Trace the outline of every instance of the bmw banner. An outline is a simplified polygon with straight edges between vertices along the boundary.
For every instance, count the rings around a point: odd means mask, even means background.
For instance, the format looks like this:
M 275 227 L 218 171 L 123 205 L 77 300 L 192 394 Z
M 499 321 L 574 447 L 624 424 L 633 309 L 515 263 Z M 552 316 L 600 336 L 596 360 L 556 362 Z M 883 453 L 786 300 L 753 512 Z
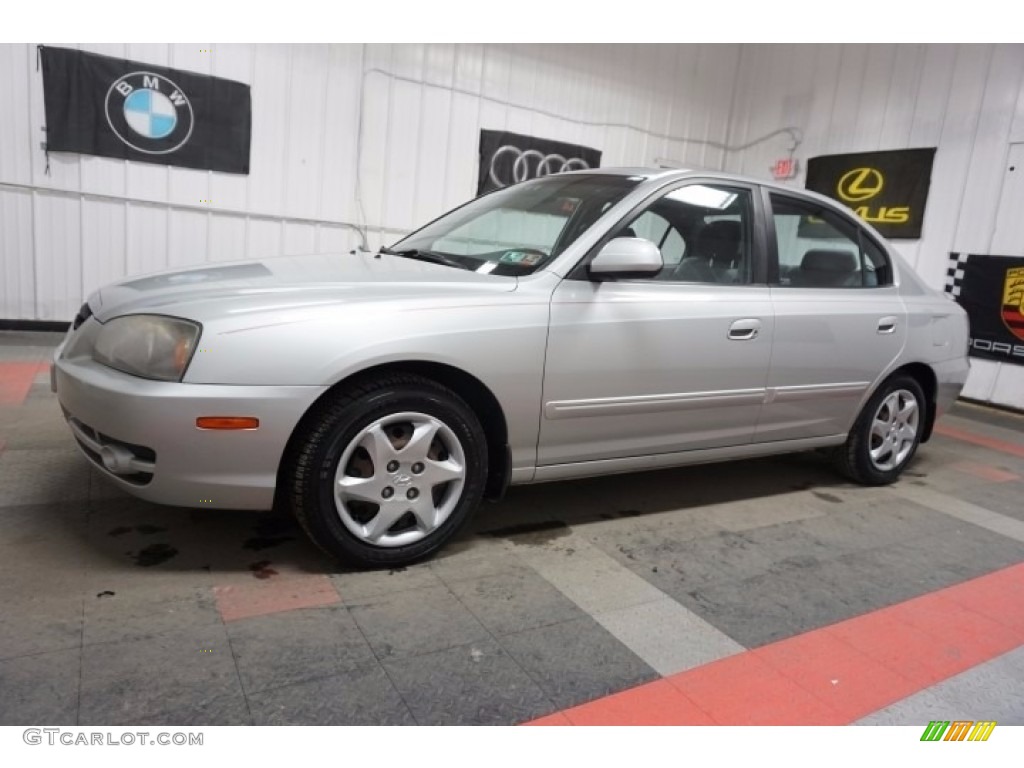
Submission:
M 970 356 L 1020 365 L 1024 365 L 1024 258 L 1003 256 L 951 253 L 946 278 L 945 291 L 967 311 L 970 323 Z
M 480 141 L 480 154 L 477 195 L 481 195 L 525 180 L 562 172 L 599 167 L 602 152 L 578 145 L 527 136 L 503 131 L 481 130 Z
M 935 148 L 923 148 L 812 157 L 807 164 L 806 188 L 823 194 L 847 205 L 862 219 L 873 225 L 881 235 L 893 239 L 901 238 L 914 239 L 921 237 Z M 813 234 L 801 231 L 802 236 L 813 236 Z
M 152 163 L 245 174 L 249 172 L 251 124 L 251 99 L 249 86 L 240 82 L 69 49 L 39 46 L 43 73 L 47 152 L 75 152 Z

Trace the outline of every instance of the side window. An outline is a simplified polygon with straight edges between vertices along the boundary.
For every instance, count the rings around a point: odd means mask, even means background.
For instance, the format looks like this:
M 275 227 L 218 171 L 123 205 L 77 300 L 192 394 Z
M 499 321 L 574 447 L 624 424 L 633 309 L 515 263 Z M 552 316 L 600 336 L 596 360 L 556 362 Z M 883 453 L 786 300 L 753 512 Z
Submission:
M 884 286 L 892 283 L 892 270 L 885 252 L 857 226 L 832 212 L 811 202 L 800 201 L 784 196 L 772 194 L 771 199 L 779 266 L 779 285 L 793 287 L 854 288 Z
M 623 225 L 616 235 L 642 237 L 652 241 L 660 248 L 665 266 L 658 275 L 647 279 L 665 281 L 724 284 L 748 284 L 751 279 L 751 234 L 752 222 L 751 191 L 715 185 L 690 184 L 670 191 Z

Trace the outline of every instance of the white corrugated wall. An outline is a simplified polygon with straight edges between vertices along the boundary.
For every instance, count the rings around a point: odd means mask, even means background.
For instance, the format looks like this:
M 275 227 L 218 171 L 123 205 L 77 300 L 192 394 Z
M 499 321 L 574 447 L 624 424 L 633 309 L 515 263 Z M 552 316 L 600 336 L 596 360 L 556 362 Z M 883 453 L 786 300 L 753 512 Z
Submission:
M 66 320 L 93 288 L 125 275 L 196 263 L 287 253 L 345 251 L 359 243 L 353 226 L 365 226 L 371 246 L 389 241 L 475 194 L 479 129 L 504 129 L 593 146 L 604 152 L 603 165 L 651 165 L 660 157 L 682 164 L 766 176 L 773 160 L 785 156 L 789 138 L 781 136 L 744 151 L 726 152 L 700 140 L 741 145 L 790 124 L 805 134 L 796 156 L 922 146 L 938 146 L 922 240 L 896 243 L 929 284 L 941 287 L 949 251 L 990 252 L 1009 143 L 1024 141 L 1024 45 L 716 45 L 196 45 L 84 45 L 86 50 L 237 79 L 253 86 L 253 134 L 250 175 L 239 176 L 84 156 L 52 154 L 50 175 L 44 174 L 42 85 L 32 45 L 0 45 L 0 263 L 0 319 Z M 975 360 L 966 394 L 1024 408 L 1024 368 Z
M 753 45 L 743 46 L 732 121 L 732 144 L 738 144 L 782 123 L 800 125 L 805 138 L 796 155 L 802 159 L 824 154 L 918 147 L 937 147 L 921 240 L 893 242 L 931 286 L 942 288 L 950 252 L 992 253 L 998 204 L 1008 169 L 1009 144 L 1024 141 L 1024 45 Z M 965 396 L 1024 408 L 1024 367 L 974 359 Z M 777 155 L 770 146 L 761 146 L 729 155 L 726 170 L 765 177 Z M 999 255 L 1024 256 L 1024 243 L 999 242 Z M 1004 211 L 1001 215 L 1024 216 L 1024 211 Z M 792 183 L 803 186 L 803 173 Z
M 365 226 L 371 246 L 389 241 L 475 195 L 479 129 L 504 129 L 589 145 L 604 151 L 603 165 L 650 165 L 658 156 L 709 168 L 722 168 L 725 152 L 704 144 L 665 137 L 724 140 L 739 52 L 732 46 L 268 45 L 89 45 L 84 50 L 235 79 L 252 85 L 253 127 L 250 175 L 243 176 L 68 154 L 50 154 L 50 175 L 44 174 L 42 82 L 33 45 L 0 45 L 0 279 L 0 319 L 69 320 L 89 291 L 121 276 L 191 264 L 290 253 L 346 251 L 360 242 L 353 226 Z

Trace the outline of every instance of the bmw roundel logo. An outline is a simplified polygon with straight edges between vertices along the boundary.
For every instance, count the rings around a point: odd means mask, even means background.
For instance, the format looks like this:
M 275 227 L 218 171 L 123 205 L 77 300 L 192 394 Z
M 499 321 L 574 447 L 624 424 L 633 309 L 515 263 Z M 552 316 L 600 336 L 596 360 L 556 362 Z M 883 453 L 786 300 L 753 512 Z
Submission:
M 105 107 L 107 121 L 114 133 L 127 145 L 138 151 L 150 154 L 165 154 L 175 151 L 188 141 L 193 130 L 194 116 L 190 100 L 175 83 L 166 77 L 149 72 L 134 72 L 125 75 L 113 82 L 107 92 Z

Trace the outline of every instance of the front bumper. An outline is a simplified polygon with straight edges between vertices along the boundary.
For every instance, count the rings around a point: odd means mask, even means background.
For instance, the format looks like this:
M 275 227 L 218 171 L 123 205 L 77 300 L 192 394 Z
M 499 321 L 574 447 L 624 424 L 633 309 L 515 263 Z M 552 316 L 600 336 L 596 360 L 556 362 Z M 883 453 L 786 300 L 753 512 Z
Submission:
M 299 419 L 326 388 L 318 386 L 251 386 L 194 384 L 150 381 L 118 372 L 85 358 L 65 359 L 59 348 L 53 367 L 53 386 L 77 442 L 85 455 L 113 482 L 128 492 L 152 502 L 189 507 L 206 506 L 225 509 L 269 509 L 273 502 L 277 473 L 286 443 Z M 197 429 L 196 418 L 203 416 L 254 416 L 260 420 L 257 430 L 222 431 Z

